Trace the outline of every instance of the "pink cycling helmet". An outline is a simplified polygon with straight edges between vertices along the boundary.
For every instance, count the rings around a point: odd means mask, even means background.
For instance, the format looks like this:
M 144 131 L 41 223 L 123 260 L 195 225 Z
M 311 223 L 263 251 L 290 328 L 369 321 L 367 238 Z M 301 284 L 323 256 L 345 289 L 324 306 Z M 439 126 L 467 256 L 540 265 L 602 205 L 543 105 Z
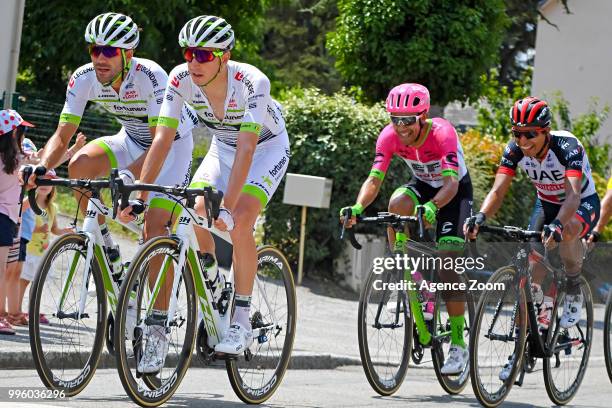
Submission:
M 412 83 L 406 83 L 395 86 L 390 92 L 386 100 L 386 110 L 391 114 L 396 113 L 419 114 L 429 111 L 430 105 L 430 97 L 428 89 L 423 85 Z

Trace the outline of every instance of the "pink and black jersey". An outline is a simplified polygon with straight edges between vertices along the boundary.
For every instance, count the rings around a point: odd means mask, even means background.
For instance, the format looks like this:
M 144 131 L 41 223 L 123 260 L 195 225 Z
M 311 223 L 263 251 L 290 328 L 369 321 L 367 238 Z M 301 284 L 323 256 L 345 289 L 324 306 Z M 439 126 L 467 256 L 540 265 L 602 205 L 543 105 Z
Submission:
M 394 155 L 401 157 L 411 169 L 415 177 L 435 188 L 443 187 L 443 176 L 453 176 L 461 180 L 468 172 L 465 164 L 463 152 L 456 132 L 451 123 L 441 118 L 433 118 L 426 121 L 428 128 L 426 132 L 425 140 L 421 146 L 413 147 L 402 144 L 392 125 L 387 125 L 381 132 L 377 140 L 375 159 L 370 175 L 382 180 Z
M 540 199 L 553 203 L 562 203 L 565 199 L 565 177 L 578 177 L 582 178 L 581 199 L 596 194 L 595 185 L 592 178 L 590 165 L 584 148 L 578 139 L 568 131 L 550 131 L 551 137 L 548 146 L 548 151 L 544 159 L 540 161 L 534 158 L 525 156 L 514 140 L 507 145 L 503 154 L 498 172 L 514 176 L 517 166 L 523 168 L 536 188 Z

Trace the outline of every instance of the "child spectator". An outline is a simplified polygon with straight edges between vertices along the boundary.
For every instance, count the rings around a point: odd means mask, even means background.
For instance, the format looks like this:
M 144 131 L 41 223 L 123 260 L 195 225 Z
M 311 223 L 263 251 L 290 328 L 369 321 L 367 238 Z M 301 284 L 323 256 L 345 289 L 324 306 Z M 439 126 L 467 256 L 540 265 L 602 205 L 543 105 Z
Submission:
M 19 165 L 25 162 L 26 157 L 21 147 L 21 143 L 26 127 L 34 126 L 25 120 L 13 109 L 0 110 L 0 334 L 16 334 L 7 320 L 7 294 L 10 289 L 6 283 L 6 268 L 9 249 L 13 243 L 18 223 L 20 189 L 19 178 Z

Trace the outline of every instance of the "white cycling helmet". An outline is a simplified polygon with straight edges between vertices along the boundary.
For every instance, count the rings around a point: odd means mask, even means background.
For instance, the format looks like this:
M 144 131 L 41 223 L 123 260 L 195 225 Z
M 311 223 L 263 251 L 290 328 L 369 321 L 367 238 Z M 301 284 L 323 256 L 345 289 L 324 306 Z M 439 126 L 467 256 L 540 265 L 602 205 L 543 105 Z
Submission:
M 219 49 L 225 51 L 231 50 L 235 44 L 234 33 L 231 26 L 227 21 L 220 17 L 204 15 L 196 17 L 188 21 L 181 30 L 179 34 L 179 45 L 182 47 L 206 47 Z
M 139 44 L 139 33 L 138 28 L 131 18 L 123 14 L 110 12 L 98 15 L 90 21 L 85 30 L 85 40 L 89 43 L 104 46 L 112 46 L 125 49 L 133 49 Z

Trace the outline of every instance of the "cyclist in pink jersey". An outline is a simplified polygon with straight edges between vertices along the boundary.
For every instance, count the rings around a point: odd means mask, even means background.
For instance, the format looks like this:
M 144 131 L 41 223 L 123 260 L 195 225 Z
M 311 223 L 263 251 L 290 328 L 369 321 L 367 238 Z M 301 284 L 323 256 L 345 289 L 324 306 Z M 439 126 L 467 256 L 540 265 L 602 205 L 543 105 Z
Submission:
M 470 215 L 472 204 L 472 187 L 457 134 L 452 124 L 441 118 L 426 119 L 431 104 L 427 87 L 417 84 L 401 84 L 391 90 L 386 101 L 386 108 L 390 115 L 391 123 L 382 130 L 377 140 L 375 158 L 371 172 L 361 188 L 355 205 L 343 208 L 341 214 L 349 207 L 352 215 L 349 226 L 355 223 L 355 216 L 361 214 L 367 206 L 371 204 L 377 196 L 393 156 L 399 156 L 411 169 L 414 176 L 409 183 L 395 190 L 389 202 L 388 211 L 402 215 L 413 215 L 419 205 L 424 208 L 426 221 L 431 224 L 437 223 L 436 237 L 441 257 L 456 256 L 463 250 L 464 238 L 462 228 L 465 219 Z M 451 323 L 451 347 L 441 372 L 445 374 L 456 374 L 462 372 L 468 359 L 468 352 L 464 337 L 465 295 L 460 291 L 443 292 Z M 459 282 L 459 277 L 453 269 L 441 269 L 439 273 L 442 282 Z M 388 232 L 389 241 L 392 247 L 395 240 L 395 232 L 390 228 Z M 429 301 L 425 308 L 433 308 L 433 303 Z

